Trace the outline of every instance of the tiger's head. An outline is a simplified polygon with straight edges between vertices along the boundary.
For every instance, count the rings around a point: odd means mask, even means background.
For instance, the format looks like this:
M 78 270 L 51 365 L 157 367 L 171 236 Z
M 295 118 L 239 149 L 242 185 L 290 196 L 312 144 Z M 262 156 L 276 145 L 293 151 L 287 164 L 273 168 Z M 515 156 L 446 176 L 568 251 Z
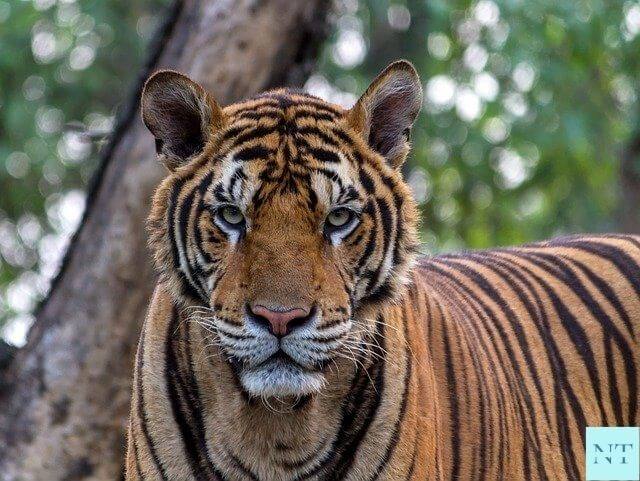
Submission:
M 149 221 L 150 240 L 162 281 L 168 285 L 176 302 L 202 313 L 215 337 L 213 349 L 221 349 L 248 395 L 265 397 L 302 396 L 318 393 L 325 384 L 325 366 L 375 334 L 376 324 L 369 314 L 384 302 L 392 302 L 405 282 L 417 250 L 417 209 L 400 171 L 409 149 L 409 131 L 421 107 L 422 93 L 419 77 L 410 62 L 397 61 L 384 70 L 349 111 L 298 91 L 274 90 L 223 108 L 198 84 L 175 71 L 159 71 L 146 82 L 141 102 L 144 123 L 155 137 L 158 155 L 171 172 L 156 191 Z

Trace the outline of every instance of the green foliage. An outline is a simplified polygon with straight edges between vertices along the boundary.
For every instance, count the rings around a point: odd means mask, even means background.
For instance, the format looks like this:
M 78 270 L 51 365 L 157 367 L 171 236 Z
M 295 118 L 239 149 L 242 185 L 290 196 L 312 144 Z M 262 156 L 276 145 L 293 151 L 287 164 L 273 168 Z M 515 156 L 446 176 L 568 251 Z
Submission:
M 638 91 L 640 76 L 640 3 L 636 0 L 476 0 L 340 0 L 335 18 L 335 32 L 325 46 L 319 71 L 307 84 L 308 90 L 345 105 L 352 103 L 379 71 L 396 58 L 409 58 L 420 71 L 425 87 L 425 106 L 413 132 L 414 154 L 406 174 L 424 211 L 423 237 L 428 250 L 437 250 L 521 243 L 566 232 L 615 230 L 614 214 L 619 202 L 619 154 L 633 131 L 638 132 Z M 146 45 L 168 0 L 121 2 L 110 0 L 0 0 L 0 309 L 0 324 L 7 319 L 3 337 L 19 344 L 30 321 L 34 304 L 45 294 L 65 246 L 80 217 L 84 201 L 83 191 L 97 164 L 98 138 L 112 128 L 114 114 L 141 66 Z

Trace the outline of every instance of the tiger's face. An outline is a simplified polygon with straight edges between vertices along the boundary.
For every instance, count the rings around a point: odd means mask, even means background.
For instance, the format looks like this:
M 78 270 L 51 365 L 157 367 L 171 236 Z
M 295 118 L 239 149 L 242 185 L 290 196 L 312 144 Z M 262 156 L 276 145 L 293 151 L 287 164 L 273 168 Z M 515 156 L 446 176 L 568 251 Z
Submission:
M 151 243 L 163 281 L 168 283 L 177 302 L 197 313 L 203 327 L 211 333 L 211 349 L 220 349 L 236 373 L 244 390 L 254 397 L 304 396 L 320 392 L 325 382 L 325 368 L 336 359 L 349 356 L 375 332 L 375 322 L 366 318 L 367 309 L 392 299 L 401 287 L 416 250 L 416 209 L 399 171 L 408 151 L 408 133 L 421 104 L 421 88 L 416 72 L 408 62 L 395 62 L 378 77 L 352 109 L 346 110 L 305 94 L 282 90 L 269 92 L 223 109 L 198 84 L 176 72 L 158 72 L 147 81 L 142 100 L 143 120 L 154 135 L 159 156 L 172 172 L 156 192 L 149 224 Z

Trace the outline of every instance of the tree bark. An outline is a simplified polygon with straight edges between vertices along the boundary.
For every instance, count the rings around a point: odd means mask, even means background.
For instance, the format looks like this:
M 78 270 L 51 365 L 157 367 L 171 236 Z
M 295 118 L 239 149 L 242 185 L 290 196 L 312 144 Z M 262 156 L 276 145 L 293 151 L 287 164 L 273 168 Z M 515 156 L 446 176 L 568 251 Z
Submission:
M 184 72 L 208 88 L 223 105 L 271 86 L 300 84 L 308 74 L 326 30 L 328 0 L 185 0 L 177 2 L 171 9 L 132 97 L 103 156 L 103 161 L 90 192 L 84 219 L 74 238 L 49 295 L 40 308 L 26 346 L 16 353 L 0 380 L 0 481 L 62 480 L 115 480 L 122 476 L 125 425 L 127 421 L 133 353 L 155 279 L 146 245 L 144 225 L 153 189 L 166 173 L 156 161 L 153 140 L 138 118 L 138 101 L 143 79 L 158 68 L 171 68 Z
M 621 158 L 621 200 L 619 224 L 621 232 L 634 233 L 640 233 L 640 129 L 634 135 L 622 153 Z

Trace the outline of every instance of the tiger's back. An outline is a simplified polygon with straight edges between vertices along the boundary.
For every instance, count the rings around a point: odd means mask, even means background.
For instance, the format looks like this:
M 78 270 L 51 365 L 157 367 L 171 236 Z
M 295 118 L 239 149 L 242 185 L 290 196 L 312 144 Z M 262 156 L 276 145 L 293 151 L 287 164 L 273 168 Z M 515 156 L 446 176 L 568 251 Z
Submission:
M 422 260 L 419 266 L 420 283 L 432 297 L 427 324 L 427 341 L 436 377 L 443 385 L 439 392 L 439 401 L 445 433 L 440 440 L 444 445 L 447 479 L 540 479 L 584 479 L 585 426 L 636 426 L 640 423 L 638 390 L 640 362 L 638 339 L 640 327 L 640 238 L 632 236 L 605 235 L 568 237 L 521 247 L 439 256 Z

